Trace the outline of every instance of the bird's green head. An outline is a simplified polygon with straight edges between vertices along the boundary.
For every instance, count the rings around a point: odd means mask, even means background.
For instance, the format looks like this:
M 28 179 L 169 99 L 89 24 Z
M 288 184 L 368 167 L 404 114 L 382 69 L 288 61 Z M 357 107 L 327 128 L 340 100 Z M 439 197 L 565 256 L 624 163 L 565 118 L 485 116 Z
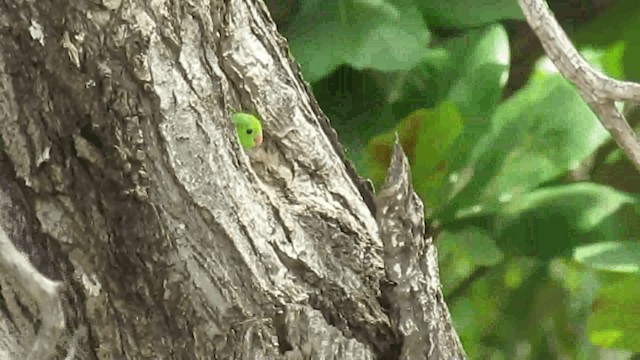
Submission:
M 245 113 L 234 113 L 232 116 L 237 132 L 240 143 L 246 149 L 250 149 L 261 144 L 263 140 L 262 127 L 260 121 L 256 116 Z

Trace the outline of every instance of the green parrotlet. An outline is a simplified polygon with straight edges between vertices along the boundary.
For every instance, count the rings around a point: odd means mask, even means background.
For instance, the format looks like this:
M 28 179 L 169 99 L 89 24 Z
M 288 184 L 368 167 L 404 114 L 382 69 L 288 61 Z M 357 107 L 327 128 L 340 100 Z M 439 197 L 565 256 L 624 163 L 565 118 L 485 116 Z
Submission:
M 248 150 L 260 145 L 263 141 L 262 128 L 260 121 L 257 117 L 250 114 L 238 112 L 231 115 L 235 125 L 240 143 L 244 148 Z

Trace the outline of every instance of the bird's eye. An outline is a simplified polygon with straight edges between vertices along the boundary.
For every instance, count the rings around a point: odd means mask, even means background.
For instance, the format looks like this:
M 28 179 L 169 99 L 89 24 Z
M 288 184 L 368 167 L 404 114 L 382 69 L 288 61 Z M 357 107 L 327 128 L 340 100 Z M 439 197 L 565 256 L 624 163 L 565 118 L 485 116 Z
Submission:
M 253 130 L 254 129 L 247 129 L 246 132 L 246 134 L 250 134 L 248 135 L 252 134 Z

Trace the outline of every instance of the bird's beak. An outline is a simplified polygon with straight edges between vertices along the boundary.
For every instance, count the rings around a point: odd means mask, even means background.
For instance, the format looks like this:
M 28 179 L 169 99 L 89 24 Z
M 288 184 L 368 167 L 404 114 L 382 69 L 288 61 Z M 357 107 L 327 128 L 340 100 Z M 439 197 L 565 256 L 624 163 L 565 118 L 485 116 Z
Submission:
M 257 146 L 261 145 L 262 141 L 263 143 L 263 137 L 261 132 L 256 138 L 255 141 L 255 145 Z

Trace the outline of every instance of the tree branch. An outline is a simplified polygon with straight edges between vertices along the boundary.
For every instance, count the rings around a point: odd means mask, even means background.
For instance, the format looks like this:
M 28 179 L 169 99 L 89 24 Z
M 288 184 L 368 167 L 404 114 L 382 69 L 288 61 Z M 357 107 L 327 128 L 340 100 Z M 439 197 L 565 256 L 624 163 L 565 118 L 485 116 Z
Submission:
M 548 6 L 544 0 L 519 0 L 519 4 L 530 26 L 540 40 L 545 51 L 563 76 L 574 84 L 587 104 L 598 117 L 603 125 L 610 133 L 617 144 L 621 147 L 638 171 L 640 171 L 640 143 L 633 129 L 628 123 L 622 113 L 615 108 L 615 101 L 628 101 L 640 103 L 640 84 L 612 79 L 593 68 L 578 52 L 551 12 Z
M 381 239 L 384 244 L 384 260 L 387 276 L 394 284 L 388 295 L 391 307 L 390 319 L 403 337 L 401 359 L 415 359 L 419 358 L 438 359 L 465 359 L 466 355 L 455 330 L 452 326 L 448 309 L 443 297 L 438 271 L 437 252 L 431 238 L 425 235 L 424 212 L 423 204 L 411 186 L 409 164 L 396 135 L 396 141 L 387 177 L 376 199 L 377 215 Z

